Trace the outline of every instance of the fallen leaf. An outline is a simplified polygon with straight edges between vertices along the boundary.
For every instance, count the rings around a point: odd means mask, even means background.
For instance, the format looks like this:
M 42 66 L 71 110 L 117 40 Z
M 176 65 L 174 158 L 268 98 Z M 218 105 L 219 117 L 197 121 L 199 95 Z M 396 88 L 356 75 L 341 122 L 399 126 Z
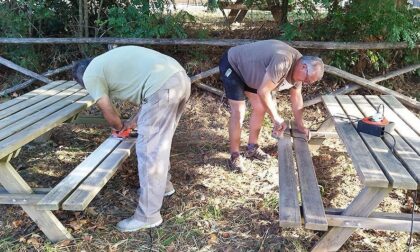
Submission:
M 208 241 L 208 244 L 213 244 L 217 243 L 217 241 L 218 239 L 216 234 L 212 233 L 212 235 L 211 233 Z
M 16 220 L 12 222 L 12 225 L 14 228 L 18 228 L 22 225 L 23 221 L 21 220 Z

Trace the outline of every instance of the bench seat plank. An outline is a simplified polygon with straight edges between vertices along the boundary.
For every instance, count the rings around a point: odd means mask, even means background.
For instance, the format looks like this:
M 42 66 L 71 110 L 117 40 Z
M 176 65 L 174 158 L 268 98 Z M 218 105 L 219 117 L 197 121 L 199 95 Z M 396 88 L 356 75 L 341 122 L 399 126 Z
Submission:
M 416 153 L 420 155 L 420 136 L 412 129 L 384 102 L 377 96 L 367 95 L 366 98 L 373 106 L 377 107 L 381 104 L 384 104 L 384 109 L 385 109 L 384 113 L 386 118 L 390 121 L 395 123 L 395 131 L 397 131 L 401 137 L 405 139 L 405 140 L 413 149 Z
M 64 82 L 61 84 L 51 89 L 45 91 L 40 94 L 39 94 L 28 99 L 4 110 L 0 111 L 0 119 L 3 119 L 15 113 L 27 108 L 44 100 L 53 96 L 62 91 L 75 85 L 77 83 L 73 81 L 68 81 L 70 82 Z
M 6 117 L 0 120 L 0 129 L 2 129 L 22 119 L 26 120 L 28 116 L 29 116 L 45 108 L 52 107 L 60 107 L 56 103 L 68 97 L 82 89 L 80 85 L 76 85 L 69 88 L 65 89 L 58 93 L 42 101 L 17 112 Z
M 113 175 L 117 170 L 123 162 L 130 154 L 131 150 L 134 146 L 136 142 L 136 138 L 128 138 L 120 143 L 99 165 L 77 188 L 65 201 L 62 205 L 62 209 L 65 210 L 81 211 L 84 210 L 97 194 Z
M 279 173 L 279 217 L 281 227 L 301 227 L 301 216 L 297 188 L 298 187 L 293 159 L 293 153 L 291 139 L 290 135 L 290 131 L 288 128 L 283 138 L 278 141 L 278 151 Z
M 50 130 L 71 118 L 78 113 L 93 104 L 93 99 L 89 96 L 85 96 L 85 97 L 65 107 L 43 119 L 20 131 L 0 141 L 0 159 L 4 158 L 15 150 L 26 144 Z
M 25 94 L 8 101 L 4 102 L 0 104 L 0 111 L 1 111 L 15 105 L 31 98 L 40 94 L 44 93 L 44 92 L 57 86 L 63 84 L 64 81 L 54 81 L 50 83 Z
M 371 151 L 373 153 L 376 160 L 380 166 L 390 182 L 393 188 L 412 189 L 417 189 L 417 183 L 408 172 L 398 159 L 394 155 L 392 151 L 388 147 L 380 137 L 374 136 L 369 134 L 361 133 L 360 134 L 367 146 Z M 339 102 L 344 110 L 350 118 L 363 118 L 365 115 L 362 114 L 356 104 L 360 107 L 366 106 L 367 102 L 368 101 L 364 102 L 364 98 L 362 96 L 354 97 L 355 104 L 349 96 L 340 95 L 336 97 Z M 356 126 L 357 122 L 352 122 Z
M 58 210 L 61 204 L 67 197 L 70 193 L 76 189 L 78 185 L 82 183 L 85 178 L 117 147 L 121 141 L 120 139 L 110 137 L 107 139 L 93 152 L 83 161 L 58 184 L 40 201 L 38 202 L 37 207 L 38 209 L 47 210 Z
M 305 229 L 320 230 L 324 231 L 328 230 L 328 225 L 323 204 L 320 193 L 317 179 L 309 148 L 308 143 L 305 139 L 305 135 L 298 131 L 294 125 L 292 132 L 293 132 L 293 145 L 294 147 L 300 187 Z
M 384 101 L 388 104 L 396 114 L 400 116 L 402 120 L 404 120 L 419 136 L 420 134 L 420 119 L 413 114 L 415 113 L 412 113 L 397 100 L 394 96 L 388 95 L 382 95 L 381 98 Z
M 416 180 L 418 187 L 420 187 L 420 157 L 407 143 L 396 131 L 390 133 L 393 137 L 387 134 L 384 135 L 384 141 L 391 150 L 394 146 L 394 152 L 398 157 L 412 177 Z M 350 97 L 356 104 L 362 113 L 366 116 L 372 115 L 377 111 L 363 96 L 356 95 Z
M 376 187 L 387 188 L 389 184 L 388 180 L 365 145 L 363 141 L 349 120 L 341 118 L 347 116 L 334 96 L 322 96 L 325 105 L 336 124 L 336 129 L 346 148 L 352 160 L 359 177 L 363 184 L 367 186 L 372 186 Z

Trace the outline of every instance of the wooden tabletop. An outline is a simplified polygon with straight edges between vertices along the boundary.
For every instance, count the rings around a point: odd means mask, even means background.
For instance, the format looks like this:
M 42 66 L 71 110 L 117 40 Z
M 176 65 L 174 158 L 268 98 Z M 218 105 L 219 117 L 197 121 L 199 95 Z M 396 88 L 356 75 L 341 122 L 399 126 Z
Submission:
M 355 168 L 361 181 L 365 186 L 374 187 L 386 187 L 406 189 L 416 189 L 420 188 L 420 119 L 414 114 L 402 105 L 395 97 L 388 95 L 379 96 L 371 95 L 363 96 L 359 95 L 349 96 L 345 95 L 337 96 L 327 96 L 321 97 L 335 124 L 336 129 L 346 148 L 353 162 Z M 365 117 L 375 115 L 376 109 L 380 104 L 384 105 L 384 113 L 386 118 L 390 121 L 395 123 L 395 129 L 389 134 L 385 134 L 384 137 L 378 137 L 356 131 L 357 124 L 357 120 Z
M 34 139 L 78 114 L 80 112 L 93 104 L 93 100 L 83 88 L 74 81 L 55 81 L 44 86 L 9 101 L 0 104 L 0 160 Z

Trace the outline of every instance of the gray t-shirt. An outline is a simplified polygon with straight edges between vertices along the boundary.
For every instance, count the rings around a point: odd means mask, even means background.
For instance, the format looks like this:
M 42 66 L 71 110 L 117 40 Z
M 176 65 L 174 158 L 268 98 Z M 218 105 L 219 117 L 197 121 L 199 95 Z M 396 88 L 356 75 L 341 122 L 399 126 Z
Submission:
M 245 83 L 251 88 L 258 89 L 262 84 L 265 73 L 267 72 L 272 79 L 273 83 L 277 85 L 279 90 L 289 89 L 289 88 L 294 87 L 294 83 L 292 83 L 290 70 L 296 62 L 302 55 L 297 50 L 285 43 L 277 40 L 267 40 L 233 47 L 228 52 L 228 60 L 236 73 L 241 76 Z

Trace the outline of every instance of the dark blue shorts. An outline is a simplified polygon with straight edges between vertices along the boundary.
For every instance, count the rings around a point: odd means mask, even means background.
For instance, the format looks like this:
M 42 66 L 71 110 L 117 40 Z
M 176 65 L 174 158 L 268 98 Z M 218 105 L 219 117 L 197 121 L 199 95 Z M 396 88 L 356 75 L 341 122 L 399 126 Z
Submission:
M 229 99 L 239 101 L 244 101 L 246 97 L 244 93 L 246 91 L 253 93 L 257 93 L 257 90 L 247 86 L 240 76 L 234 71 L 228 60 L 228 52 L 226 51 L 223 55 L 219 63 L 220 78 L 222 80 L 225 91 L 226 97 Z

